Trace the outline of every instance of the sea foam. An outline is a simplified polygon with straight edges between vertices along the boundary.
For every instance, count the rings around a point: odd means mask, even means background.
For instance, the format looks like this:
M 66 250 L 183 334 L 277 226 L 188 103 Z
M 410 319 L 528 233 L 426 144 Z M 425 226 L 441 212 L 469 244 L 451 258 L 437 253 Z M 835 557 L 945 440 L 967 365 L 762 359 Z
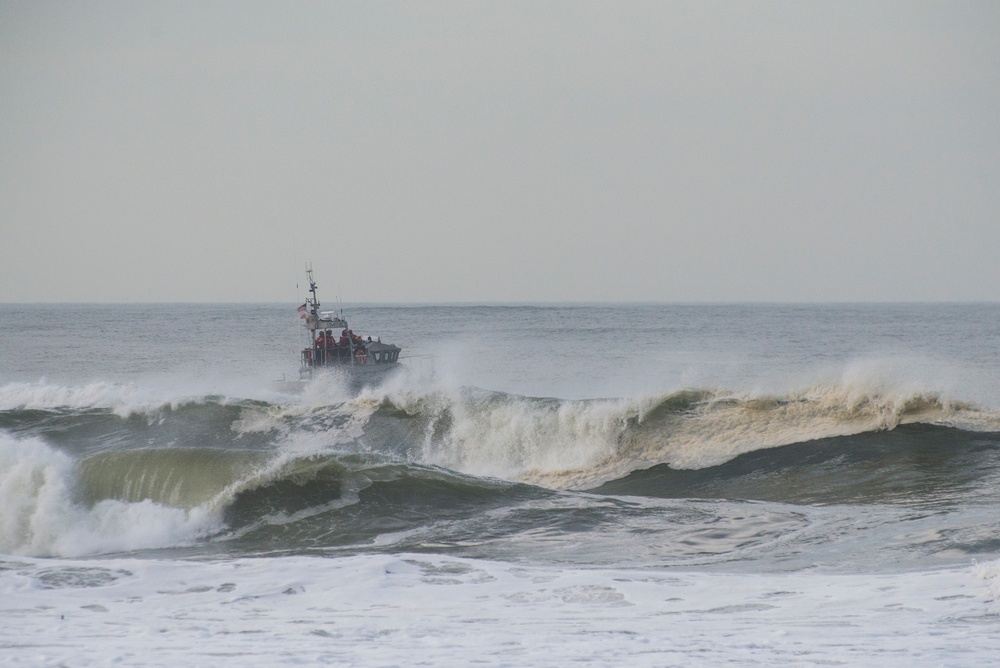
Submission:
M 1000 645 L 981 585 L 970 567 L 912 573 L 835 575 L 813 572 L 736 575 L 641 569 L 535 567 L 430 554 L 363 555 L 331 559 L 293 557 L 196 562 L 125 559 L 74 561 L 25 559 L 0 569 L 0 607 L 5 619 L 0 635 L 10 665 L 116 664 L 173 665 L 405 665 L 418 658 L 433 665 L 462 665 L 472 656 L 488 665 L 551 666 L 554 661 L 592 665 L 855 665 L 876 662 L 888 666 L 937 665 L 994 666 Z

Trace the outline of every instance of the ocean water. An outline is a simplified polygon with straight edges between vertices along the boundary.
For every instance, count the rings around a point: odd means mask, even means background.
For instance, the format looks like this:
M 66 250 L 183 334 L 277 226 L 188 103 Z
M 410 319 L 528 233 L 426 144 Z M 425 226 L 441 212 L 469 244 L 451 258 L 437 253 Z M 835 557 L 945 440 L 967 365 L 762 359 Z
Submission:
M 269 305 L 0 305 L 0 664 L 15 665 L 604 665 L 873 665 L 993 666 L 1000 648 L 1000 305 L 548 305 L 356 306 L 345 310 L 354 331 L 403 346 L 406 368 L 377 387 L 356 387 L 334 374 L 297 384 L 298 351 L 306 342 L 294 304 Z

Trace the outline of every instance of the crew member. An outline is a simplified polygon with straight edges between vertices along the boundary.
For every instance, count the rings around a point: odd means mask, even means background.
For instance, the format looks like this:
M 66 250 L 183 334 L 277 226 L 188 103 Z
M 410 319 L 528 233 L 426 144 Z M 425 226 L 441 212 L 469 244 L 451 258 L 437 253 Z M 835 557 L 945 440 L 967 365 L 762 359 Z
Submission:
M 324 332 L 320 330 L 316 339 L 317 355 L 317 360 L 321 365 L 326 363 L 326 340 Z

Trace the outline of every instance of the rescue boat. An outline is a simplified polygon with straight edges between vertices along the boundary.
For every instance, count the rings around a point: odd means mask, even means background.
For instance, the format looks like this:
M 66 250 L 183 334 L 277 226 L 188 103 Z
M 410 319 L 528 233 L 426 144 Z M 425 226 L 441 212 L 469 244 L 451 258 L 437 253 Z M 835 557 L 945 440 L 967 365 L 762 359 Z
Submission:
M 353 384 L 376 382 L 382 377 L 402 367 L 398 360 L 402 348 L 392 344 L 382 342 L 380 337 L 373 341 L 371 335 L 364 339 L 351 330 L 342 312 L 322 311 L 317 294 L 317 287 L 311 267 L 307 271 L 310 296 L 303 305 L 298 308 L 311 343 L 300 351 L 300 380 L 309 380 L 317 371 L 333 371 L 345 374 Z

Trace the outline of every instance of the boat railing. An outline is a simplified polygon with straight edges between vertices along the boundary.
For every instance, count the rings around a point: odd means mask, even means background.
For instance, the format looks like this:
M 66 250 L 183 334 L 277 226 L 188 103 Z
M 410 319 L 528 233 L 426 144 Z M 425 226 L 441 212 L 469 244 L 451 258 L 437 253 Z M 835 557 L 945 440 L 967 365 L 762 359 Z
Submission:
M 302 360 L 303 366 L 326 366 L 336 364 L 352 364 L 355 353 L 359 348 L 352 346 L 340 346 L 328 347 L 312 346 L 302 350 Z

